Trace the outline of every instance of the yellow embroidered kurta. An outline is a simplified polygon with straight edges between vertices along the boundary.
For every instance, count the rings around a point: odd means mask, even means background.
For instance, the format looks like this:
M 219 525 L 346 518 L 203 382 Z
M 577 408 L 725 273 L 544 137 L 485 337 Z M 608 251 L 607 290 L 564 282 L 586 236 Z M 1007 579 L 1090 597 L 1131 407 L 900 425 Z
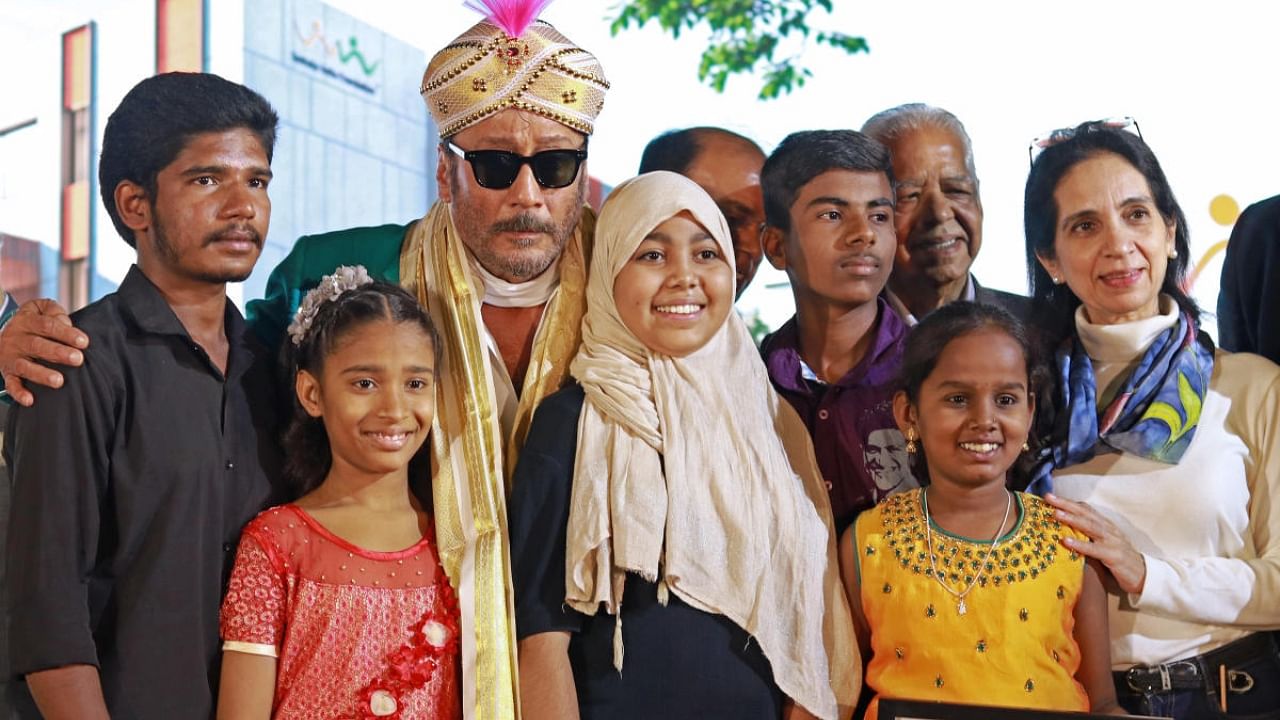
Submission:
M 867 684 L 879 696 L 988 705 L 1064 710 L 1088 710 L 1088 695 L 1074 678 L 1081 656 L 1073 635 L 1075 606 L 1083 581 L 1083 558 L 1061 545 L 1061 537 L 1079 534 L 1055 520 L 1050 507 L 1037 497 L 1017 493 L 1018 523 L 1001 541 L 984 567 L 982 560 L 992 543 L 955 537 L 932 525 L 934 562 L 948 586 L 960 594 L 980 571 L 977 584 L 964 598 L 965 612 L 960 613 L 958 599 L 939 584 L 930 568 L 920 489 L 892 496 L 857 518 L 855 550 L 859 560 L 862 608 L 872 632 L 872 658 L 866 669 Z M 879 703 L 873 701 L 865 718 L 875 718 Z

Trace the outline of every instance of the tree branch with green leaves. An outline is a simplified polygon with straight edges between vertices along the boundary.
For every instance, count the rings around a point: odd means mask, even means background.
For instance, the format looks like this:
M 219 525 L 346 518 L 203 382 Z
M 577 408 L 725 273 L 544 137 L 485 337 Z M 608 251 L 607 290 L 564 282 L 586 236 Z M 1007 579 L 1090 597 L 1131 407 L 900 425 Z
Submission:
M 711 31 L 711 42 L 702 54 L 698 72 L 699 80 L 722 93 L 730 76 L 738 74 L 759 75 L 763 81 L 758 95 L 762 99 L 774 99 L 801 87 L 814 73 L 799 61 L 809 42 L 854 54 L 870 52 L 866 39 L 831 30 L 817 29 L 810 15 L 819 10 L 831 13 L 833 0 L 627 0 L 619 8 L 610 28 L 613 35 L 634 28 L 641 28 L 652 20 L 678 40 L 684 31 L 705 25 Z M 784 55 L 784 50 L 796 44 L 787 40 L 798 41 L 799 51 Z

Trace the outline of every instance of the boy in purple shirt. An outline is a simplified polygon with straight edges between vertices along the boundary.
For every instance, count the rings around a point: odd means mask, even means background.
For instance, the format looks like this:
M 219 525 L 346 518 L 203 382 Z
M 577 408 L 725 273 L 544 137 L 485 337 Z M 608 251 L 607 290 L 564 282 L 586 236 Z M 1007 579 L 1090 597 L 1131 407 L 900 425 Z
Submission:
M 827 483 L 838 533 L 885 495 L 919 486 L 910 473 L 904 450 L 906 445 L 892 415 L 891 399 L 907 327 L 880 296 L 891 270 L 895 251 L 893 174 L 888 148 L 856 130 L 801 131 L 787 137 L 766 161 L 762 175 L 766 221 L 762 239 L 768 261 L 789 275 L 797 314 L 763 342 L 762 351 L 774 386 L 795 408 L 810 429 L 819 465 Z

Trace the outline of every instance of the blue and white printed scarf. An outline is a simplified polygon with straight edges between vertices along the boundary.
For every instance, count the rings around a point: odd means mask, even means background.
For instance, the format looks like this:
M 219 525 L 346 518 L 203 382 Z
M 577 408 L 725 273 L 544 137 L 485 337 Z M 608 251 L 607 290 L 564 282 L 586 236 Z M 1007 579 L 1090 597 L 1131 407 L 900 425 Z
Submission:
M 1050 440 L 1038 453 L 1027 491 L 1040 495 L 1053 491 L 1052 471 L 1087 461 L 1096 456 L 1100 445 L 1167 464 L 1176 464 L 1187 450 L 1195 434 L 1213 368 L 1214 348 L 1207 336 L 1200 336 L 1195 321 L 1183 313 L 1175 325 L 1157 336 L 1108 406 L 1101 412 L 1097 405 L 1097 388 L 1092 363 L 1076 333 L 1062 343 L 1054 356 L 1058 379 L 1056 415 Z

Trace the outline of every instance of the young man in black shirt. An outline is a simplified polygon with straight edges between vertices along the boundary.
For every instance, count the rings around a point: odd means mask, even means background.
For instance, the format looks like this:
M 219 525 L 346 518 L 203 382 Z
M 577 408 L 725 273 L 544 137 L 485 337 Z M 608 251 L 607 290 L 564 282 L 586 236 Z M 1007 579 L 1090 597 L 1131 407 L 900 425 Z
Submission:
M 219 601 L 241 527 L 269 502 L 279 460 L 276 446 L 271 354 L 256 343 L 235 306 L 226 298 L 226 283 L 247 279 L 259 255 L 270 217 L 268 187 L 277 116 L 265 99 L 243 86 L 206 74 L 168 74 L 147 79 L 130 91 L 106 124 L 100 167 L 101 194 L 114 225 L 139 256 L 117 291 L 72 316 L 93 346 L 80 368 L 62 368 L 66 385 L 58 391 L 37 390 L 38 402 L 32 408 L 15 408 L 4 443 L 14 481 L 8 551 L 12 673 L 23 676 L 44 718 L 212 718 L 217 674 Z

